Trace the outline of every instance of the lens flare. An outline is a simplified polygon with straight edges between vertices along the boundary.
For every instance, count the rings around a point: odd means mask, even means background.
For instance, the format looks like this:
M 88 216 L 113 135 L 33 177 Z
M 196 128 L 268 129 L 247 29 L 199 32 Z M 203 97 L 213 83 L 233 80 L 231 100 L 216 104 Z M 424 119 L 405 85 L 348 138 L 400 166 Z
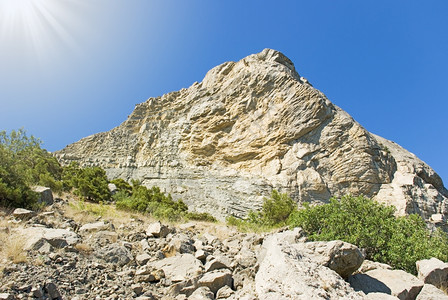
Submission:
M 69 30 L 71 18 L 69 8 L 74 5 L 72 0 L 0 0 L 0 41 L 2 56 L 19 57 L 26 59 L 48 60 L 56 48 L 65 47 L 76 48 L 76 44 Z

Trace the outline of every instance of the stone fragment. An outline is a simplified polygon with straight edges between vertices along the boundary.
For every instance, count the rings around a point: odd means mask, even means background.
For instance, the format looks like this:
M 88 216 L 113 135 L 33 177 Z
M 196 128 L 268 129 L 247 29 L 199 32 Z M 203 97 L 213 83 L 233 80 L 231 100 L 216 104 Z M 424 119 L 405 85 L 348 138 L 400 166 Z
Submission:
M 29 219 L 37 214 L 33 211 L 22 208 L 17 208 L 13 211 L 12 215 L 16 218 L 24 220 Z
M 377 292 L 373 292 L 368 294 L 362 299 L 367 300 L 397 300 L 400 299 L 396 297 L 389 294 L 381 293 Z
M 431 284 L 424 284 L 423 288 L 417 296 L 416 300 L 448 300 L 448 295 L 446 294 L 435 286 Z
M 95 251 L 95 255 L 99 258 L 103 259 L 106 262 L 116 264 L 120 266 L 123 266 L 127 264 L 133 259 L 132 255 L 127 248 L 116 243 L 114 243 Z
M 139 295 L 141 294 L 143 290 L 143 286 L 140 284 L 132 284 L 131 287 L 132 291 L 136 294 Z
M 389 265 L 382 263 L 376 262 L 369 260 L 364 260 L 362 264 L 359 269 L 358 268 L 359 273 L 365 273 L 368 271 L 376 269 L 387 269 L 392 270 L 392 267 Z
M 144 254 L 140 254 L 135 257 L 137 258 L 135 258 L 138 265 L 145 265 L 151 258 L 151 256 L 146 253 L 142 253 Z
M 416 263 L 417 270 L 418 274 L 418 278 L 424 282 L 424 283 L 431 284 L 441 289 L 448 290 L 448 263 L 444 263 L 444 262 L 436 258 L 432 258 L 430 259 L 426 259 L 418 261 Z
M 188 297 L 188 300 L 213 300 L 214 298 L 214 293 L 207 287 L 203 286 L 198 288 Z
M 204 262 L 207 256 L 205 251 L 201 249 L 199 250 L 197 250 L 195 254 L 195 257 L 202 262 Z
M 108 188 L 111 194 L 115 194 L 117 191 L 117 186 L 115 184 L 111 183 L 109 183 L 108 186 Z
M 89 233 L 95 231 L 99 231 L 108 230 L 110 226 L 109 224 L 104 223 L 104 221 L 98 221 L 100 222 L 92 223 L 85 224 L 79 228 L 79 233 Z
M 59 299 L 57 300 L 62 300 L 61 294 L 60 293 L 55 283 L 51 282 L 48 282 L 50 283 L 45 284 L 45 290 L 50 300 Z
M 207 273 L 205 273 L 203 277 L 198 281 L 198 285 L 201 286 L 207 287 L 214 293 L 215 293 L 221 288 L 226 285 L 230 286 L 231 288 L 232 284 L 232 275 L 230 270 L 224 269 L 222 270 L 218 270 Z
M 147 236 L 150 237 L 158 237 L 163 238 L 167 236 L 170 232 L 170 229 L 166 226 L 162 224 L 159 222 L 154 222 L 147 227 L 146 232 Z
M 14 300 L 16 299 L 13 294 L 7 293 L 0 293 L 0 300 Z
M 43 289 L 39 286 L 40 287 L 33 287 L 31 290 L 31 294 L 32 292 L 33 297 L 38 298 L 42 298 L 44 295 Z
M 373 292 L 377 292 L 389 294 L 397 297 L 402 300 L 414 300 L 423 287 L 424 283 L 414 276 L 401 270 L 374 269 L 364 274 L 357 274 L 349 278 L 348 281 L 355 290 L 362 291 L 367 294 Z
M 219 257 L 215 257 L 210 260 L 205 264 L 204 268 L 205 272 L 210 272 L 214 270 L 226 268 L 224 269 L 230 269 L 230 264 L 231 264 L 230 260 L 225 257 L 221 256 Z
M 229 298 L 233 295 L 235 294 L 235 290 L 234 292 L 228 285 L 225 285 L 217 291 L 216 295 L 216 299 L 225 299 Z

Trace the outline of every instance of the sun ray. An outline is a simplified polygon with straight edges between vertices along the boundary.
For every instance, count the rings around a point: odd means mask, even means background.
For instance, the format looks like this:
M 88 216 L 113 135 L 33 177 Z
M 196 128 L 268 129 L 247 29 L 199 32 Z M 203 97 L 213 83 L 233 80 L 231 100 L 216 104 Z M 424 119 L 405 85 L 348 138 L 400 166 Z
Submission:
M 51 59 L 52 54 L 63 47 L 72 51 L 77 51 L 78 47 L 72 34 L 70 33 L 69 26 L 77 24 L 70 24 L 68 20 L 71 20 L 69 7 L 75 3 L 73 0 L 0 0 L 0 43 L 2 50 L 2 55 L 10 55 L 16 57 L 20 56 L 39 61 L 43 63 L 47 60 Z

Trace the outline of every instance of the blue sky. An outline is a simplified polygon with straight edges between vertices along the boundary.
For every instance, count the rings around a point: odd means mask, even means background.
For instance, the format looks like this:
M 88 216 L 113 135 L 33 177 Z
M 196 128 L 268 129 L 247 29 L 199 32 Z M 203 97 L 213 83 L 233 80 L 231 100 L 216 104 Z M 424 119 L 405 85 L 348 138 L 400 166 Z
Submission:
M 109 130 L 124 121 L 135 105 L 147 99 L 189 86 L 196 81 L 201 81 L 208 70 L 226 61 L 239 59 L 267 48 L 279 49 L 293 61 L 300 75 L 305 77 L 334 103 L 344 109 L 368 130 L 400 144 L 430 165 L 448 183 L 447 136 L 448 80 L 448 1 L 358 1 L 318 1 L 261 1 L 159 0 L 0 0 L 0 131 L 23 128 L 44 141 L 44 147 L 51 151 L 57 150 L 88 135 Z

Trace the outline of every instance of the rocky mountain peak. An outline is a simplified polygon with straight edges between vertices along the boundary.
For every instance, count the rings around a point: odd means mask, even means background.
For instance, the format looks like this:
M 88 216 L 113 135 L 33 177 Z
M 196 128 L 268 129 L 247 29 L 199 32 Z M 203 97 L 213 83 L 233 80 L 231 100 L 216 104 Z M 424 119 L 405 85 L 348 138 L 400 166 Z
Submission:
M 283 54 L 270 48 L 249 56 L 237 62 L 226 62 L 210 70 L 201 82 L 184 89 L 157 97 L 137 105 L 127 120 L 112 130 L 85 138 L 55 153 L 62 163 L 77 161 L 86 166 L 102 166 L 110 177 L 116 177 L 140 179 L 147 186 L 155 185 L 172 194 L 174 198 L 181 198 L 195 210 L 210 212 L 221 219 L 229 214 L 243 216 L 251 209 L 257 209 L 273 188 L 286 192 L 298 202 L 326 202 L 331 197 L 350 193 L 356 195 L 363 194 L 382 202 L 395 205 L 399 214 L 418 213 L 428 220 L 433 217 L 443 223 L 448 210 L 447 193 L 439 177 L 429 166 L 398 145 L 368 132 L 345 112 L 330 102 L 323 93 L 313 87 L 297 73 L 293 63 Z

